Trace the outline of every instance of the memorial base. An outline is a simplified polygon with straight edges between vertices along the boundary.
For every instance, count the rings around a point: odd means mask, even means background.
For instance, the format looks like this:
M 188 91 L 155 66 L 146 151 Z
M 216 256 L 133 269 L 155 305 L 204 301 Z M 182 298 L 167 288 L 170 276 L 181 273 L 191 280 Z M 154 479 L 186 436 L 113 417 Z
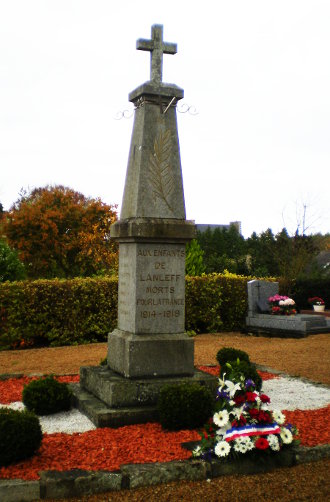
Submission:
M 210 389 L 211 393 L 215 395 L 218 384 L 218 378 L 201 371 L 195 370 L 192 376 L 179 377 L 127 379 L 107 367 L 100 366 L 96 367 L 81 367 L 80 372 L 80 384 L 70 384 L 73 394 L 73 404 L 83 413 L 98 427 L 116 427 L 141 423 L 145 423 L 158 420 L 157 403 L 158 397 L 162 387 L 169 384 L 192 383 L 197 383 Z
M 194 340 L 184 333 L 174 334 L 135 334 L 123 331 L 119 329 L 115 329 L 109 336 L 108 341 L 108 366 L 115 371 L 128 378 L 153 377 L 178 376 L 191 376 L 194 371 Z

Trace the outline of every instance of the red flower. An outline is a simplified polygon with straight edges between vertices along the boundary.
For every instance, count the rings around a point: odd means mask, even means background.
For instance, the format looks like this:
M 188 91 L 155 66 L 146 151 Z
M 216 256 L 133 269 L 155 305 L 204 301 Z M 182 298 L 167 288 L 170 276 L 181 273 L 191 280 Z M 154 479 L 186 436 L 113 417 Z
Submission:
M 270 399 L 267 395 L 263 394 L 262 394 L 259 396 L 262 403 L 270 403 Z
M 269 447 L 269 443 L 268 440 L 262 437 L 259 437 L 255 443 L 255 446 L 257 449 L 264 450 L 268 448 Z
M 247 421 L 246 422 L 246 418 L 242 415 L 241 415 L 239 420 L 241 425 L 245 425 Z
M 270 423 L 272 420 L 270 413 L 266 411 L 260 410 L 257 419 L 258 417 L 259 422 Z
M 242 404 L 245 400 L 244 396 L 243 395 L 239 395 L 235 397 L 234 400 L 235 404 L 238 405 Z
M 245 397 L 246 395 L 246 401 L 249 402 L 255 402 L 257 395 L 256 393 L 251 392 L 247 391 L 249 392 L 246 392 Z
M 259 415 L 259 410 L 255 408 L 253 408 L 249 410 L 249 413 L 251 417 L 257 419 Z

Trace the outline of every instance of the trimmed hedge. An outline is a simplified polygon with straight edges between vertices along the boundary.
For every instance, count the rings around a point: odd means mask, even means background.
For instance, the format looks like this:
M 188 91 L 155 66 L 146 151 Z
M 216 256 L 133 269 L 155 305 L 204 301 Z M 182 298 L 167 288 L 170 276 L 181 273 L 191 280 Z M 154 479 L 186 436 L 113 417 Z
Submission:
M 117 304 L 118 300 L 117 287 L 117 279 L 110 278 L 84 279 L 79 278 L 70 280 L 47 280 L 12 282 L 6 282 L 0 285 L 0 347 L 4 349 L 34 346 L 51 346 L 74 345 L 107 340 L 107 334 L 115 328 L 117 323 Z
M 70 280 L 63 279 L 11 282 L 0 283 L 0 349 L 20 348 L 36 346 L 49 346 L 76 345 L 86 343 L 107 341 L 107 335 L 117 326 L 118 278 L 78 278 Z M 186 277 L 186 330 L 198 333 L 241 330 L 245 325 L 245 318 L 247 310 L 247 282 L 256 278 L 225 273 L 205 275 L 197 277 Z M 329 307 L 330 280 L 319 281 L 296 281 L 293 287 L 293 296 L 299 308 L 304 308 L 308 297 L 317 295 L 322 297 Z M 280 293 L 287 294 L 282 289 L 280 280 Z M 267 278 L 268 281 L 275 281 L 275 278 Z

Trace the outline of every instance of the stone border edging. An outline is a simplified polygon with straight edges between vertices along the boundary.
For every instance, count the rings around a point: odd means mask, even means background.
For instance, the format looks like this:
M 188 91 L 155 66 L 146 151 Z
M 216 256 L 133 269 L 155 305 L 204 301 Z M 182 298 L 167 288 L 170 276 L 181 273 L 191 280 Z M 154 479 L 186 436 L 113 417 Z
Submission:
M 254 462 L 250 459 L 244 459 L 234 462 L 224 462 L 218 459 L 207 461 L 194 459 L 152 464 L 132 464 L 122 466 L 120 470 L 115 472 L 103 471 L 87 471 L 76 469 L 69 471 L 41 471 L 39 481 L 27 481 L 16 479 L 0 480 L 0 501 L 5 502 L 30 502 L 34 500 L 44 500 L 50 498 L 63 498 L 76 497 L 135 488 L 182 480 L 189 481 L 199 481 L 234 474 L 255 474 L 268 472 L 280 467 L 290 467 L 299 464 L 321 460 L 330 457 L 330 444 L 313 447 L 295 447 L 286 451 L 282 451 L 283 455 L 274 455 L 267 464 Z

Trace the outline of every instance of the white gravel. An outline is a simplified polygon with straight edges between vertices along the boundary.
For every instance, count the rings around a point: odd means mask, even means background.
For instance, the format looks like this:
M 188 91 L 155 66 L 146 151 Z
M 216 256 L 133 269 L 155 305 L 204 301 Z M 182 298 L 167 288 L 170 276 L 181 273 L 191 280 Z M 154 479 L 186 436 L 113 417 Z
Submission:
M 298 379 L 289 377 L 282 377 L 264 381 L 262 391 L 269 396 L 271 401 L 268 409 L 287 410 L 294 410 L 298 409 L 302 410 L 322 408 L 326 406 L 330 403 L 330 389 L 304 382 Z M 96 428 L 90 420 L 76 409 L 71 409 L 70 411 L 39 417 L 42 431 L 48 433 L 63 432 L 69 434 L 77 432 L 85 432 Z M 0 405 L 0 407 L 8 407 L 14 409 L 24 409 L 23 403 L 19 402 L 14 402 L 9 405 Z
M 71 434 L 78 432 L 84 432 L 96 429 L 95 425 L 84 415 L 76 409 L 71 409 L 71 410 L 50 415 L 39 416 L 40 425 L 43 433 L 49 433 L 61 432 Z M 6 407 L 18 410 L 23 410 L 25 407 L 22 402 L 15 402 L 8 405 L 0 405 L 0 407 Z
M 290 377 L 282 377 L 264 381 L 262 388 L 262 392 L 269 396 L 271 401 L 268 409 L 289 410 L 302 410 L 322 408 L 326 406 L 330 403 L 330 389 L 304 382 L 298 379 Z

